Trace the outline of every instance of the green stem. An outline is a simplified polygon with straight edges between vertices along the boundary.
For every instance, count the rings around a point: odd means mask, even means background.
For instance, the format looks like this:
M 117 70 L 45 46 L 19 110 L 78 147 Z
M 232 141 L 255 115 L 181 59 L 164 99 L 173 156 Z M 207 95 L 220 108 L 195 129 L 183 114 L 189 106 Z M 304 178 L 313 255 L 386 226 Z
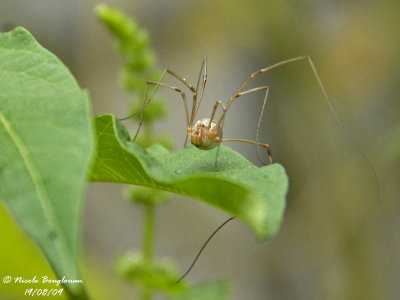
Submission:
M 144 228 L 143 229 L 143 245 L 142 252 L 143 258 L 148 264 L 152 263 L 154 248 L 154 239 L 155 217 L 155 208 L 153 204 L 146 204 L 145 207 Z M 152 290 L 148 288 L 144 288 L 142 294 L 142 300 L 151 300 L 152 296 Z

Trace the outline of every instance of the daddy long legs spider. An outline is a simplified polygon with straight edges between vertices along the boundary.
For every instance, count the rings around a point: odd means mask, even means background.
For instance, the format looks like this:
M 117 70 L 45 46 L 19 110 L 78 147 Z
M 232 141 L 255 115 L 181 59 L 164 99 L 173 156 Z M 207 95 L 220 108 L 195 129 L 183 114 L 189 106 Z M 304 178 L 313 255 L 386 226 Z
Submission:
M 180 93 L 184 105 L 186 118 L 187 132 L 185 143 L 186 146 L 188 138 L 193 145 L 202 150 L 209 150 L 214 148 L 223 142 L 242 142 L 262 147 L 267 150 L 268 158 L 269 162 L 272 162 L 272 156 L 270 148 L 268 144 L 258 142 L 258 133 L 261 123 L 263 113 L 267 99 L 269 88 L 268 86 L 257 87 L 243 92 L 242 91 L 247 84 L 255 75 L 253 74 L 237 92 L 230 99 L 226 106 L 220 101 L 216 101 L 210 118 L 203 118 L 195 121 L 200 105 L 202 101 L 207 80 L 207 59 L 204 57 L 198 78 L 196 88 L 191 84 L 182 76 L 171 70 L 167 69 L 163 72 L 159 81 L 147 81 L 142 112 L 145 107 L 151 100 L 158 87 L 164 87 Z M 256 141 L 236 138 L 226 139 L 222 139 L 223 131 L 223 123 L 226 113 L 234 100 L 240 97 L 259 91 L 265 91 L 265 95 L 263 105 L 260 114 L 256 131 Z M 192 106 L 190 112 L 187 100 L 186 93 L 180 88 L 161 82 L 166 74 L 170 74 L 184 84 L 193 94 Z M 147 100 L 148 85 L 154 85 L 155 89 Z M 222 113 L 219 118 L 215 118 L 218 107 L 221 107 Z M 137 137 L 141 124 L 141 122 L 133 140 Z M 202 77 L 202 86 L 200 92 L 199 89 L 201 79 Z M 259 149 L 257 147 L 258 154 L 260 158 Z M 121 120 L 132 117 L 130 116 Z
M 188 138 L 193 145 L 202 150 L 207 150 L 212 149 L 218 146 L 223 142 L 241 142 L 256 145 L 259 159 L 264 163 L 260 156 L 259 147 L 266 148 L 269 163 L 273 162 L 270 146 L 259 142 L 259 131 L 268 96 L 269 86 L 262 86 L 245 90 L 248 85 L 256 76 L 284 65 L 300 61 L 307 61 L 312 71 L 324 98 L 337 124 L 341 129 L 346 137 L 353 145 L 365 160 L 372 172 L 376 183 L 376 197 L 379 201 L 379 181 L 375 169 L 367 157 L 353 140 L 340 121 L 328 97 L 327 93 L 314 64 L 312 60 L 309 56 L 300 56 L 279 62 L 259 70 L 251 74 L 230 98 L 226 104 L 221 101 L 216 101 L 211 113 L 210 118 L 203 118 L 195 121 L 200 105 L 202 101 L 207 80 L 207 60 L 204 56 L 197 82 L 196 87 L 189 83 L 184 77 L 169 69 L 167 69 L 163 72 L 159 81 L 147 81 L 143 105 L 141 111 L 141 120 L 133 141 L 136 139 L 142 123 L 143 111 L 152 98 L 158 87 L 164 87 L 180 93 L 184 105 L 187 129 L 186 145 Z M 265 94 L 256 129 L 256 141 L 236 138 L 223 139 L 223 123 L 227 112 L 235 100 L 241 97 L 263 90 Z M 185 92 L 180 88 L 161 82 L 167 73 L 169 74 L 185 85 L 193 95 L 192 106 L 189 113 L 189 108 Z M 189 268 L 178 281 L 179 282 L 189 273 L 207 244 L 216 233 L 226 224 L 235 217 L 232 217 L 227 220 L 214 231 L 203 245 Z M 147 93 L 149 84 L 155 86 L 149 98 L 147 98 Z M 219 107 L 223 110 L 220 116 L 216 118 L 216 114 Z M 215 163 L 215 170 L 217 165 L 218 151 Z M 199 90 L 200 80 L 202 83 L 201 90 Z M 120 120 L 126 120 L 134 115 L 128 117 Z
M 272 153 L 269 145 L 264 143 L 259 143 L 259 131 L 268 96 L 269 86 L 262 86 L 245 90 L 248 84 L 257 76 L 266 72 L 284 65 L 300 61 L 307 61 L 316 79 L 322 93 L 337 123 L 349 138 L 343 126 L 339 120 L 328 97 L 319 75 L 312 60 L 309 56 L 301 56 L 289 59 L 283 61 L 261 69 L 251 74 L 230 98 L 226 105 L 221 101 L 216 101 L 211 113 L 210 118 L 203 118 L 195 121 L 200 105 L 202 101 L 207 80 L 207 58 L 204 57 L 202 63 L 196 86 L 195 88 L 186 78 L 171 70 L 167 69 L 163 72 L 158 82 L 152 81 L 147 81 L 143 104 L 141 112 L 143 117 L 143 111 L 152 98 L 154 94 L 159 87 L 164 87 L 180 94 L 184 105 L 187 129 L 187 134 L 185 144 L 186 146 L 188 138 L 192 144 L 202 150 L 208 150 L 216 147 L 223 142 L 241 142 L 256 145 L 258 157 L 263 164 L 267 164 L 261 158 L 259 147 L 266 148 L 269 163 L 272 163 Z M 242 97 L 262 90 L 265 94 L 256 129 L 256 141 L 238 138 L 231 138 L 227 139 L 223 138 L 223 124 L 227 112 L 235 100 Z M 192 106 L 190 112 L 186 94 L 182 89 L 162 82 L 167 73 L 185 85 L 193 95 Z M 155 87 L 148 99 L 147 94 L 149 85 L 155 85 Z M 139 132 L 142 121 L 140 121 L 139 126 L 133 140 L 135 140 Z M 216 115 L 218 108 L 221 108 L 222 112 L 218 118 Z M 215 165 L 215 170 L 217 165 L 218 150 Z M 351 141 L 362 154 L 360 149 Z M 199 91 L 200 82 L 203 83 Z M 131 116 L 120 120 L 129 119 Z

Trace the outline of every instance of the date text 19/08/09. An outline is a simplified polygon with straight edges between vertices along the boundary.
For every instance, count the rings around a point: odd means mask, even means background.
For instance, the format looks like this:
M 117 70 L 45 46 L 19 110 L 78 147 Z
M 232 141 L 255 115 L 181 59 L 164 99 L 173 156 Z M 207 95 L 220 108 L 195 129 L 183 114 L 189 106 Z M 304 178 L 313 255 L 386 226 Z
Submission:
M 52 296 L 61 295 L 64 289 L 63 288 L 57 289 L 36 289 L 30 288 L 32 289 L 26 289 L 24 295 L 27 296 Z

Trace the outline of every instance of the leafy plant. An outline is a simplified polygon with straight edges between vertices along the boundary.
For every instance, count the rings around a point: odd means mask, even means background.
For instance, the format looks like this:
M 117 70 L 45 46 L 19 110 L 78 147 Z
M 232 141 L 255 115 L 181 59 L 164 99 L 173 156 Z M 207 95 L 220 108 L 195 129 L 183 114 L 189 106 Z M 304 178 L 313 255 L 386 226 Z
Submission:
M 89 167 L 92 157 L 93 137 L 90 119 L 90 111 L 87 93 L 81 90 L 67 68 L 52 54 L 40 46 L 24 28 L 19 28 L 0 35 L 0 189 L 0 196 L 23 228 L 40 247 L 59 278 L 64 277 L 74 279 L 80 277 L 77 260 L 77 253 L 80 236 L 80 215 L 82 196 Z M 67 289 L 74 295 L 83 295 L 82 285 L 66 284 Z
M 286 174 L 282 166 L 275 164 L 260 168 L 256 167 L 239 154 L 226 147 L 220 149 L 218 169 L 214 171 L 215 150 L 203 151 L 191 146 L 177 152 L 170 152 L 171 141 L 164 135 L 157 135 L 153 129 L 153 123 L 166 115 L 166 107 L 161 99 L 154 99 L 143 112 L 143 129 L 138 140 L 133 142 L 127 129 L 111 114 L 94 118 L 94 129 L 90 117 L 90 108 L 87 93 L 80 88 L 67 68 L 52 54 L 40 46 L 24 28 L 17 28 L 10 32 L 0 34 L 0 197 L 21 226 L 43 252 L 58 278 L 81 279 L 78 260 L 79 254 L 81 202 L 86 180 L 126 183 L 137 187 L 126 192 L 128 198 L 145 210 L 143 248 L 140 253 L 129 253 L 117 259 L 116 266 L 119 275 L 143 289 L 143 299 L 150 299 L 154 290 L 164 291 L 172 299 L 225 299 L 229 296 L 227 282 L 206 283 L 196 286 L 186 282 L 176 283 L 180 273 L 171 263 L 159 260 L 153 257 L 155 226 L 154 209 L 166 200 L 165 191 L 181 194 L 203 201 L 234 215 L 252 228 L 259 239 L 267 239 L 276 234 L 282 219 L 288 183 Z M 125 60 L 123 68 L 123 86 L 135 96 L 132 111 L 141 111 L 146 79 L 158 80 L 160 72 L 155 68 L 155 56 L 149 46 L 148 35 L 119 11 L 101 5 L 97 10 L 97 14 L 117 40 L 120 51 Z M 64 283 L 69 299 L 88 299 L 83 285 Z

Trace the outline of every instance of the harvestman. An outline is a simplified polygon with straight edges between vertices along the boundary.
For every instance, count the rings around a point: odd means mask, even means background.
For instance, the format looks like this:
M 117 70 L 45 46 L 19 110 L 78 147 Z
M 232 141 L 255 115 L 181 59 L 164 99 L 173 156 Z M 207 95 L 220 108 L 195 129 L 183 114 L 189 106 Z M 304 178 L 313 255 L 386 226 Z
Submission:
M 151 100 L 158 87 L 164 87 L 180 93 L 184 104 L 187 127 L 187 133 L 185 146 L 189 137 L 192 144 L 202 150 L 209 150 L 214 148 L 223 142 L 242 142 L 256 145 L 259 159 L 265 164 L 261 158 L 258 146 L 265 148 L 267 152 L 269 162 L 272 163 L 272 157 L 271 150 L 268 144 L 260 143 L 258 140 L 263 113 L 265 108 L 269 90 L 269 86 L 263 86 L 250 89 L 243 91 L 250 81 L 258 75 L 283 65 L 298 61 L 307 60 L 315 76 L 326 101 L 337 122 L 342 129 L 344 129 L 337 117 L 329 100 L 327 94 L 313 62 L 309 56 L 299 56 L 301 57 L 292 58 L 272 65 L 252 73 L 225 105 L 220 101 L 216 101 L 211 114 L 211 118 L 204 118 L 194 122 L 202 100 L 207 80 L 207 60 L 204 56 L 198 78 L 196 88 L 191 84 L 182 76 L 171 70 L 167 69 L 163 72 L 159 81 L 147 81 L 143 106 L 141 110 L 141 120 L 133 141 L 135 140 L 141 127 L 144 108 Z M 259 91 L 265 91 L 265 95 L 256 130 L 256 141 L 235 138 L 229 139 L 223 139 L 223 123 L 226 113 L 235 99 Z M 185 92 L 178 88 L 161 82 L 166 74 L 170 74 L 184 84 L 193 94 L 192 108 L 190 114 Z M 147 100 L 148 85 L 154 85 L 156 86 Z M 222 113 L 219 118 L 215 118 L 218 107 L 221 107 Z M 200 80 L 203 73 L 202 87 L 199 94 L 199 90 Z M 131 116 L 119 120 L 124 120 L 133 116 Z
M 272 163 L 272 156 L 269 144 L 258 143 L 259 130 L 269 91 L 269 86 L 263 86 L 250 89 L 243 91 L 248 84 L 258 75 L 286 64 L 299 61 L 306 60 L 311 68 L 330 110 L 334 117 L 336 122 L 347 138 L 364 158 L 372 172 L 376 183 L 376 188 L 377 198 L 379 201 L 379 181 L 375 169 L 367 157 L 347 132 L 337 116 L 335 111 L 328 97 L 327 93 L 314 64 L 312 60 L 309 56 L 301 56 L 285 60 L 259 70 L 251 74 L 225 105 L 220 101 L 216 101 L 211 114 L 211 118 L 204 118 L 194 122 L 202 100 L 207 80 L 207 60 L 204 56 L 196 86 L 195 88 L 182 76 L 171 70 L 167 69 L 163 72 L 158 82 L 151 81 L 147 81 L 143 105 L 141 111 L 141 120 L 133 141 L 135 141 L 141 127 L 144 108 L 151 100 L 158 87 L 165 87 L 181 94 L 185 110 L 187 127 L 187 133 L 185 146 L 189 137 L 192 144 L 202 150 L 209 150 L 218 146 L 223 142 L 230 142 L 237 141 L 256 145 L 259 159 L 264 163 L 261 159 L 258 146 L 264 147 L 267 151 L 269 163 Z M 256 130 L 256 141 L 241 139 L 223 139 L 223 123 L 226 113 L 235 99 L 259 91 L 265 91 L 265 95 Z M 178 88 L 161 82 L 166 74 L 170 74 L 184 84 L 193 94 L 193 100 L 190 115 L 185 92 Z M 203 245 L 189 268 L 178 281 L 179 282 L 189 273 L 207 244 L 212 238 L 221 228 L 235 217 L 231 217 L 218 227 L 209 237 Z M 147 100 L 148 85 L 154 85 L 156 86 Z M 218 108 L 221 107 L 222 113 L 219 118 L 214 119 Z M 199 95 L 200 78 L 203 73 L 202 87 Z M 125 120 L 131 118 L 136 113 L 120 120 Z M 215 163 L 215 170 L 217 165 L 218 152 Z

